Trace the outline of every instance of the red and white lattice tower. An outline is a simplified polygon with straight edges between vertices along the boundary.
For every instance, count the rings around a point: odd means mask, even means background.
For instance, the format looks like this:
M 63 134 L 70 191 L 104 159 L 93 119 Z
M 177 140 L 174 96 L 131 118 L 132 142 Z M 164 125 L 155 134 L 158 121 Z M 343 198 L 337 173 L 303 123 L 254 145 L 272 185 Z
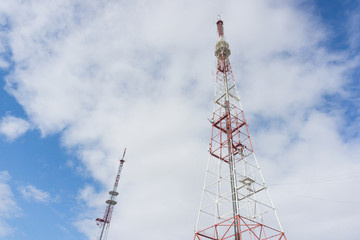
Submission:
M 118 195 L 117 189 L 119 180 L 123 165 L 125 161 L 124 159 L 126 151 L 126 147 L 125 149 L 122 158 L 121 160 L 120 158 L 120 164 L 118 170 L 118 171 L 114 185 L 112 191 L 109 192 L 109 198 L 106 202 L 107 206 L 103 218 L 98 218 L 97 217 L 96 222 L 99 227 L 99 231 L 97 239 L 99 240 L 103 240 L 107 239 L 108 232 L 111 221 L 112 214 L 114 206 L 118 203 L 115 200 L 117 195 Z
M 198 218 L 196 223 L 194 240 L 210 239 L 215 240 L 225 239 L 232 240 L 287 240 L 281 226 L 258 163 L 255 157 L 247 125 L 241 105 L 239 96 L 233 75 L 229 59 L 231 52 L 228 44 L 224 39 L 223 21 L 218 18 L 217 25 L 219 40 L 216 45 L 215 54 L 217 58 L 216 81 L 213 116 L 211 121 L 212 127 L 212 132 L 209 150 L 210 154 L 206 174 Z

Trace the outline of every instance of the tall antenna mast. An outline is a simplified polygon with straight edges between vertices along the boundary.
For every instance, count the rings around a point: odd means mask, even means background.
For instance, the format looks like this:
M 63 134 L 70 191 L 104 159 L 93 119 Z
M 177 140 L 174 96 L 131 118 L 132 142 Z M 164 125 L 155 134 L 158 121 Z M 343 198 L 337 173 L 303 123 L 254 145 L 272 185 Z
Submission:
M 255 240 L 287 240 L 281 226 L 254 152 L 244 114 L 242 109 L 229 58 L 231 52 L 228 44 L 224 39 L 223 21 L 219 17 L 216 24 L 219 38 L 215 48 L 215 55 L 217 59 L 213 117 L 211 121 L 212 131 L 209 147 L 209 159 L 195 232 L 194 240 Z
M 118 203 L 115 200 L 117 195 L 118 195 L 117 189 L 119 180 L 123 165 L 125 161 L 124 158 L 125 158 L 126 148 L 125 149 L 122 158 L 120 159 L 120 163 L 117 174 L 116 178 L 112 191 L 109 192 L 109 198 L 106 202 L 107 206 L 103 218 L 98 218 L 97 217 L 96 222 L 99 227 L 98 240 L 105 240 L 107 237 L 108 232 L 111 220 L 113 210 L 114 206 Z

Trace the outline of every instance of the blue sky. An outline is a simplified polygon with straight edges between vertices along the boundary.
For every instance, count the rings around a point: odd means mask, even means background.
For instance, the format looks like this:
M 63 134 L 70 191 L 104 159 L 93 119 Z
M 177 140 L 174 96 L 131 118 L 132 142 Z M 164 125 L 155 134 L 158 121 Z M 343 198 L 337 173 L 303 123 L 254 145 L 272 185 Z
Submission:
M 119 186 L 119 203 L 115 209 L 109 239 L 168 239 L 192 238 L 207 160 L 210 126 L 207 119 L 211 116 L 215 60 L 213 52 L 217 37 L 215 23 L 219 12 L 224 20 L 225 35 L 232 51 L 230 58 L 258 159 L 279 214 L 280 220 L 289 239 L 337 239 L 341 236 L 349 240 L 356 239 L 360 232 L 355 223 L 360 213 L 360 193 L 354 192 L 360 180 L 359 89 L 360 56 L 360 1 L 282 1 L 227 1 L 203 1 L 155 2 L 69 1 L 11 1 L 0 4 L 0 239 L 96 239 L 95 219 L 102 216 L 108 191 L 113 183 L 123 148 L 128 147 L 128 157 Z M 143 231 L 137 231 L 137 225 L 143 226 Z M 342 226 L 346 233 L 339 233 Z

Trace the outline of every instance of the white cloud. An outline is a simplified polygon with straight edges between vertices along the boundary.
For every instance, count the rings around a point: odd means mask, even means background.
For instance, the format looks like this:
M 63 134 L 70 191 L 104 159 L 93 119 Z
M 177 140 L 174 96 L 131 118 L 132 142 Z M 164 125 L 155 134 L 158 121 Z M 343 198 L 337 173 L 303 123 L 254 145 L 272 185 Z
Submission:
M 301 239 L 310 236 L 314 238 L 322 238 L 324 230 L 335 228 L 341 222 L 342 232 L 330 230 L 334 239 L 342 237 L 349 239 L 355 239 L 356 220 L 360 214 L 360 210 L 357 206 L 360 202 L 360 195 L 352 186 L 360 181 L 360 166 L 358 162 L 359 150 L 359 139 L 353 139 L 348 142 L 344 142 L 338 132 L 334 130 L 341 121 L 335 117 L 331 117 L 326 114 L 316 111 L 312 111 L 308 118 L 300 127 L 296 138 L 288 141 L 266 141 L 266 131 L 257 136 L 259 142 L 263 142 L 261 154 L 265 169 L 265 173 L 271 180 L 270 185 L 275 201 L 280 207 L 278 208 L 284 228 L 288 231 L 288 238 Z M 267 148 L 275 148 L 281 148 L 277 156 L 267 156 Z M 301 225 L 303 232 L 296 232 L 293 227 Z M 316 228 L 314 219 L 309 221 L 309 217 L 316 218 Z M 275 136 L 270 138 L 276 140 Z M 286 132 L 281 133 L 286 136 Z M 276 184 L 272 186 L 271 182 Z
M 8 140 L 12 141 L 26 133 L 29 129 L 30 125 L 26 120 L 12 116 L 6 116 L 1 119 L 0 126 L 0 134 L 1 134 L 5 135 Z
M 19 190 L 20 192 L 26 199 L 31 200 L 38 202 L 49 202 L 51 198 L 50 194 L 49 193 L 39 189 L 32 185 L 28 185 L 24 187 L 20 187 Z
M 4 69 L 9 67 L 9 63 L 4 60 L 5 59 L 0 58 L 0 68 Z
M 0 171 L 0 237 L 4 237 L 10 235 L 14 232 L 14 227 L 10 225 L 6 222 L 7 219 L 18 216 L 20 210 L 14 199 L 14 195 L 13 194 L 10 185 L 9 186 L 8 182 L 10 179 L 10 175 L 5 171 Z
M 241 1 L 215 2 L 201 1 L 157 1 L 153 2 L 135 1 L 125 4 L 113 1 L 90 1 L 74 4 L 71 0 L 37 4 L 15 1 L 3 8 L 10 20 L 13 30 L 7 34 L 16 68 L 7 78 L 7 89 L 22 105 L 34 124 L 44 136 L 54 133 L 61 133 L 63 144 L 75 152 L 93 178 L 102 182 L 108 191 L 113 183 L 123 147 L 128 147 L 128 159 L 124 166 L 119 188 L 119 203 L 115 208 L 109 239 L 119 236 L 136 239 L 166 239 L 171 233 L 172 239 L 192 238 L 207 157 L 210 128 L 207 118 L 211 115 L 211 100 L 215 77 L 211 75 L 211 68 L 215 67 L 214 47 L 216 40 L 216 15 L 221 11 L 225 25 L 225 34 L 232 50 L 231 60 L 235 77 L 239 82 L 240 91 L 260 164 L 269 183 L 301 182 L 305 179 L 332 176 L 336 169 L 342 174 L 358 169 L 359 165 L 354 159 L 358 157 L 359 140 L 344 141 L 337 126 L 342 122 L 342 115 L 335 109 L 336 115 L 313 110 L 324 102 L 323 95 L 346 92 L 344 85 L 348 80 L 346 74 L 357 62 L 348 58 L 347 52 L 333 54 L 320 46 L 328 34 L 312 13 L 282 2 Z M 335 228 L 329 229 L 326 224 L 333 224 L 335 220 L 329 215 L 334 205 L 317 201 L 306 201 L 286 194 L 292 187 L 271 188 L 283 224 L 290 239 L 303 239 L 299 223 L 308 222 L 307 227 L 317 225 L 317 231 L 324 234 L 324 238 L 336 239 Z M 90 219 L 94 213 L 88 209 L 95 208 L 97 214 L 102 214 L 106 192 L 98 193 L 89 187 L 81 191 L 80 198 L 86 202 L 84 213 L 76 224 L 90 239 L 94 234 Z M 330 192 L 337 192 L 348 198 L 353 187 L 338 183 L 318 186 L 309 185 L 294 192 L 307 196 L 331 198 Z M 341 215 L 348 207 L 336 206 L 337 217 L 347 223 L 357 212 Z M 359 230 L 349 223 L 346 228 L 354 233 Z M 310 240 L 319 237 L 306 236 Z M 318 223 L 319 215 L 323 225 Z M 140 224 L 142 231 L 137 231 Z

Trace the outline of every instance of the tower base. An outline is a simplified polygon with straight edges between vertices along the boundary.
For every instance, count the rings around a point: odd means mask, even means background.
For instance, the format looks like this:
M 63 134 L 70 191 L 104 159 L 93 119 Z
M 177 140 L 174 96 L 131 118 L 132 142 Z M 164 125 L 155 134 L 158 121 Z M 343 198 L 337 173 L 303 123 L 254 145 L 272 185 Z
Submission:
M 287 240 L 284 232 L 280 231 L 257 222 L 238 215 L 231 218 L 207 228 L 199 231 L 195 233 L 194 240 L 205 240 L 209 239 L 214 240 L 232 240 L 236 239 L 247 240 Z M 235 236 L 235 229 L 238 229 L 238 237 Z

